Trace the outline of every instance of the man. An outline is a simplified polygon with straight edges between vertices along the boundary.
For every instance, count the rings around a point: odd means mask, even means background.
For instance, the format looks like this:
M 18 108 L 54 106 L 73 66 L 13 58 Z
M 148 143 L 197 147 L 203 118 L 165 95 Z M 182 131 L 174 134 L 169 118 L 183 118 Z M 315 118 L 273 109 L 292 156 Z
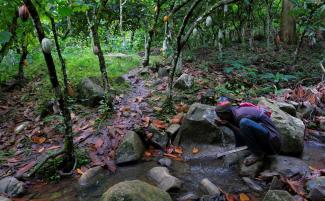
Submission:
M 217 121 L 217 124 L 221 124 L 230 127 L 234 131 L 235 135 L 236 142 L 236 146 L 240 146 L 247 145 L 252 154 L 244 160 L 244 164 L 247 166 L 251 165 L 264 158 L 265 155 L 274 154 L 278 153 L 281 145 L 278 132 L 275 126 L 270 118 L 267 114 L 267 111 L 264 109 L 253 105 L 251 106 L 232 106 L 229 101 L 223 101 L 218 103 L 216 108 L 216 112 L 220 120 Z

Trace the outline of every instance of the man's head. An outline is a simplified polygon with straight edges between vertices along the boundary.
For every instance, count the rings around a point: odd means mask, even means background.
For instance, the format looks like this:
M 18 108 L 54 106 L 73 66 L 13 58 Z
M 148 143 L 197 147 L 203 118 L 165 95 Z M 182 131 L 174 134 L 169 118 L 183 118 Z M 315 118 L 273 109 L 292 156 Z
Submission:
M 225 120 L 231 122 L 233 119 L 232 106 L 230 102 L 228 101 L 221 101 L 223 102 L 219 102 L 216 106 L 216 110 L 215 110 L 218 116 L 221 120 Z

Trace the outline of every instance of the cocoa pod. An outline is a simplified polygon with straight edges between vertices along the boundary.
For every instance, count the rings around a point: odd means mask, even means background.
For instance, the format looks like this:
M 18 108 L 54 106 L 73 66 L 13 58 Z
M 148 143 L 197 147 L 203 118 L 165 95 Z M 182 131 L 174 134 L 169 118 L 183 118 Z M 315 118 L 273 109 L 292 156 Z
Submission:
M 96 56 L 97 55 L 99 54 L 99 50 L 98 46 L 94 45 L 93 48 L 93 52 Z
M 18 11 L 19 15 L 19 16 L 22 20 L 23 21 L 27 21 L 30 15 L 28 9 L 26 5 L 25 4 L 23 5 L 21 7 L 20 6 Z
M 47 38 L 43 38 L 41 43 L 43 52 L 48 53 L 52 52 L 51 51 L 51 40 Z
M 206 26 L 209 27 L 212 25 L 212 17 L 210 16 L 209 15 L 206 19 Z

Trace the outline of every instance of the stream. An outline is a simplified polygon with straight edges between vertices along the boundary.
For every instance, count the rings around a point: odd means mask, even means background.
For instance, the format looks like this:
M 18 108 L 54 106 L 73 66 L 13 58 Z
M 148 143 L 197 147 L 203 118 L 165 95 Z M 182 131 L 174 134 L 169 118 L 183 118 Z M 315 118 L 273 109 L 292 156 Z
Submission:
M 129 180 L 139 179 L 155 185 L 147 176 L 150 169 L 159 165 L 156 161 L 160 158 L 153 158 L 149 161 L 143 161 L 118 167 L 116 172 L 113 174 L 106 170 L 97 175 L 94 184 L 85 188 L 80 186 L 76 177 L 64 178 L 58 183 L 53 183 L 45 184 L 41 182 L 34 181 L 30 182 L 27 193 L 21 200 L 54 201 L 90 201 L 99 200 L 103 193 L 112 186 L 122 181 Z M 230 193 L 234 193 L 247 192 L 254 195 L 259 200 L 263 197 L 264 193 L 254 193 L 242 180 L 238 173 L 238 165 L 232 166 L 224 166 L 224 159 L 214 159 L 210 157 L 199 157 L 194 160 L 180 161 L 173 161 L 170 170 L 171 174 L 183 181 L 183 187 L 177 192 L 170 192 L 173 200 L 188 192 L 193 192 L 199 195 L 202 195 L 198 188 L 198 184 L 203 178 L 207 178 L 224 191 Z M 117 106 L 120 107 L 128 105 L 132 111 L 139 111 L 140 104 L 132 104 L 132 100 L 136 97 L 144 98 L 149 94 L 149 90 L 145 86 L 144 81 L 136 78 L 134 72 L 130 72 L 126 78 L 131 84 L 132 88 L 131 92 L 122 99 Z M 306 141 L 304 152 L 301 158 L 312 167 L 321 168 L 325 166 L 325 145 L 310 141 Z M 138 118 L 127 117 L 112 120 L 113 124 L 126 124 L 126 129 L 130 129 L 134 124 L 139 122 Z M 211 156 L 211 153 L 224 150 L 225 148 L 216 149 L 212 146 L 208 146 L 200 151 L 200 156 Z M 151 112 L 144 110 L 144 114 Z M 143 102 L 146 109 L 147 103 Z

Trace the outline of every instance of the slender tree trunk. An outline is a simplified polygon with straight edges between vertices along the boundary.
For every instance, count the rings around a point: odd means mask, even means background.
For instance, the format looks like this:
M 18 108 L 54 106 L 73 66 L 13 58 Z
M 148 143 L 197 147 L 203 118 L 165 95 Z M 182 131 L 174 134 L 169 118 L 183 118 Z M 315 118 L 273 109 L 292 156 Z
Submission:
M 149 65 L 150 59 L 151 47 L 154 35 L 155 29 L 156 31 L 156 25 L 157 27 L 159 17 L 161 4 L 160 5 L 160 0 L 157 0 L 157 5 L 156 3 L 157 8 L 157 12 L 155 12 L 154 22 L 150 30 L 148 35 L 147 42 L 145 45 L 145 53 L 144 58 L 142 63 L 143 67 L 145 67 Z
M 266 31 L 265 35 L 266 33 L 267 45 L 267 49 L 270 50 L 271 48 L 271 25 L 272 27 L 271 18 L 272 8 L 273 0 L 265 0 L 267 8 L 267 12 L 266 27 Z
M 65 155 L 64 160 L 66 168 L 65 170 L 71 170 L 73 166 L 74 162 L 74 148 L 73 144 L 72 125 L 70 113 L 61 91 L 57 75 L 53 58 L 51 53 L 47 53 L 43 51 L 43 53 L 47 66 L 50 77 L 50 80 L 55 93 L 57 100 L 58 98 L 60 108 L 63 114 L 65 126 L 65 130 L 64 149 Z M 36 9 L 31 0 L 23 0 L 28 9 L 30 14 L 33 19 L 34 25 L 35 26 L 40 44 L 45 36 L 40 19 L 39 15 Z
M 281 41 L 282 41 L 287 44 L 295 44 L 296 42 L 296 23 L 294 17 L 290 15 L 290 13 L 294 7 L 293 3 L 289 0 L 282 0 L 282 9 L 281 16 L 280 31 L 280 35 Z
M 249 27 L 250 31 L 249 35 L 250 33 L 249 40 L 249 46 L 250 50 L 253 50 L 254 48 L 253 44 L 254 40 L 254 25 L 253 10 L 253 1 L 251 0 L 249 5 L 248 7 L 249 13 L 248 11 L 249 15 Z
M 17 18 L 18 20 L 18 11 L 15 11 L 15 14 L 12 20 L 12 22 L 8 29 L 11 34 L 11 36 L 8 42 L 4 44 L 3 45 L 0 50 L 0 63 L 1 63 L 4 57 L 8 52 L 13 42 L 15 37 L 16 37 L 16 31 L 18 27 Z
M 24 79 L 24 71 L 25 61 L 27 57 L 28 53 L 28 47 L 27 49 L 28 44 L 27 42 L 27 38 L 28 37 L 24 36 L 24 38 L 22 42 L 21 49 L 21 54 L 19 63 L 18 76 L 19 81 L 22 83 Z M 25 35 L 27 34 L 23 34 Z

